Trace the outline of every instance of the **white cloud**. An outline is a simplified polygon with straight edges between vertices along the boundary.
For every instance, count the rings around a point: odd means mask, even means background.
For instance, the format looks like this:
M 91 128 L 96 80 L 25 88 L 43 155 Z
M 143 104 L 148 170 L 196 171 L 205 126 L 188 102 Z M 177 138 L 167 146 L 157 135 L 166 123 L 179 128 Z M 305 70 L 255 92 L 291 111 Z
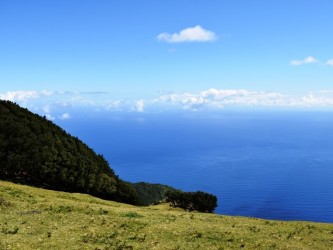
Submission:
M 333 66 L 333 59 L 331 59 L 327 61 L 326 64 L 330 66 Z
M 19 101 L 20 102 L 26 101 L 30 99 L 34 99 L 38 98 L 42 96 L 49 96 L 53 94 L 53 92 L 49 91 L 9 91 L 5 93 L 0 93 L 0 99 L 15 102 Z
M 46 114 L 45 116 L 47 119 L 53 121 L 51 120 L 55 120 L 55 116 L 54 118 L 51 114 Z
M 311 64 L 320 62 L 315 58 L 311 56 L 306 57 L 305 59 L 301 60 L 293 60 L 289 63 L 293 66 L 298 66 L 306 64 Z
M 69 113 L 64 113 L 58 118 L 62 120 L 67 120 L 71 118 L 71 117 Z
M 217 39 L 217 37 L 215 33 L 211 31 L 207 30 L 206 30 L 199 25 L 197 25 L 197 26 L 184 29 L 177 33 L 170 34 L 168 33 L 162 33 L 157 36 L 157 40 L 171 43 L 192 42 L 204 42 L 213 41 Z
M 321 92 L 316 92 L 310 93 L 300 98 L 298 105 L 300 106 L 309 107 L 333 107 L 333 93 L 328 91 L 324 92 L 320 91 Z
M 142 112 L 144 111 L 145 103 L 143 100 L 139 100 L 135 101 L 135 103 L 134 110 L 138 112 Z
M 47 105 L 43 107 L 43 111 L 46 113 L 50 113 L 50 107 L 51 106 Z
M 0 93 L 1 99 L 12 100 L 23 100 L 18 102 L 21 106 L 26 107 L 32 111 L 46 116 L 49 120 L 62 119 L 70 119 L 73 112 L 85 110 L 91 112 L 101 112 L 105 111 L 114 112 L 159 112 L 180 110 L 197 111 L 214 111 L 226 108 L 246 108 L 250 107 L 271 108 L 326 108 L 333 109 L 333 90 L 327 89 L 302 95 L 287 95 L 276 92 L 254 91 L 243 89 L 221 89 L 212 88 L 196 93 L 191 92 L 163 94 L 151 99 L 114 100 L 110 94 L 100 95 L 76 93 L 73 92 L 64 94 L 59 92 L 54 92 L 51 96 L 48 91 L 42 92 L 34 91 L 12 92 Z
M 119 110 L 117 111 L 121 110 L 121 108 L 122 102 L 119 100 L 115 100 L 117 101 L 111 101 L 106 104 L 105 107 L 108 110 Z
M 285 105 L 287 101 L 286 97 L 278 93 L 272 92 L 261 92 L 245 90 L 241 89 L 237 90 L 232 90 L 216 89 L 212 88 L 195 94 L 189 93 L 163 95 L 153 101 L 156 103 L 164 103 L 179 106 L 183 109 L 188 110 L 216 109 L 220 109 L 229 106 L 280 106 Z

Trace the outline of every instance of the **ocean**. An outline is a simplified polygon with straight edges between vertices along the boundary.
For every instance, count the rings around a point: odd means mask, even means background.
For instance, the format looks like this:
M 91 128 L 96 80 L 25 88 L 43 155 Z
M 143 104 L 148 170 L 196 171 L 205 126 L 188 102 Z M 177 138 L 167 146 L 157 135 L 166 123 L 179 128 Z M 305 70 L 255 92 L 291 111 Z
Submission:
M 102 112 L 93 114 L 81 113 L 73 114 L 72 119 L 55 122 L 67 131 L 82 140 L 97 152 L 105 157 L 115 171 L 122 179 L 132 182 L 145 182 L 166 184 L 187 191 L 195 191 L 199 190 L 211 193 L 218 197 L 218 206 L 215 212 L 221 214 L 283 220 L 299 220 L 325 222 L 333 223 L 333 112 L 313 111 L 225 111 L 217 113 L 198 112 L 186 113 L 162 113 L 158 114 Z

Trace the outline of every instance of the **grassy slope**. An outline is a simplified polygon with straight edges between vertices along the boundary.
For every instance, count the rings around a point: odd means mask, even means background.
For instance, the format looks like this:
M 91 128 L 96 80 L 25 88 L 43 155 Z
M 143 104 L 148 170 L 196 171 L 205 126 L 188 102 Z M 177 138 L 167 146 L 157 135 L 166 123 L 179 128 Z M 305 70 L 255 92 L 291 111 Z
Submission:
M 172 209 L 165 205 L 146 207 L 136 207 L 110 201 L 106 201 L 84 194 L 74 194 L 41 189 L 0 181 L 0 249 L 158 249 L 241 249 L 333 249 L 333 224 L 327 224 L 304 222 L 289 222 L 271 221 L 249 218 L 222 216 L 212 214 L 190 213 L 179 210 Z

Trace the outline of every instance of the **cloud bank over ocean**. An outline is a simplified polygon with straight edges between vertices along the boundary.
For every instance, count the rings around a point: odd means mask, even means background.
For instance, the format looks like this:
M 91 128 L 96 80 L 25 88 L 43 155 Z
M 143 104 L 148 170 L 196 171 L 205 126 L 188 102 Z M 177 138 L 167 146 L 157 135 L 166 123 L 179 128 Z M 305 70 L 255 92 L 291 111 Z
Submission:
M 294 95 L 289 95 L 276 92 L 255 91 L 242 89 L 219 89 L 212 88 L 196 93 L 185 92 L 183 93 L 168 93 L 159 95 L 156 98 L 146 99 L 141 98 L 129 100 L 113 99 L 109 92 L 77 92 L 55 91 L 11 91 L 0 93 L 0 99 L 12 101 L 21 105 L 52 120 L 57 119 L 71 119 L 70 110 L 83 108 L 91 110 L 91 112 L 109 111 L 128 112 L 148 112 L 187 111 L 191 112 L 200 111 L 217 111 L 230 108 L 243 108 L 292 109 L 320 109 L 333 110 L 333 91 L 321 91 L 313 92 L 298 96 Z

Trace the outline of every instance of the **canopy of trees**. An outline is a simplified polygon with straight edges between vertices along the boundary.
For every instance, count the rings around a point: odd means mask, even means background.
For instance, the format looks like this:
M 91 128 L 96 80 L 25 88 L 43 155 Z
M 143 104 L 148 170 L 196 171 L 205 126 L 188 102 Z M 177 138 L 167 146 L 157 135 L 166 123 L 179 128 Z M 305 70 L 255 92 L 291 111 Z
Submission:
M 27 110 L 9 101 L 0 101 L 0 179 L 7 180 L 57 190 L 88 193 L 103 198 L 133 204 L 138 204 L 138 197 L 136 191 L 132 185 L 121 180 L 110 167 L 108 163 L 103 156 L 97 154 L 85 144 L 77 138 L 70 135 L 65 131 L 50 121 Z
M 153 184 L 142 182 L 138 182 L 140 183 L 134 183 L 132 184 L 135 189 L 136 189 L 139 199 L 139 205 L 147 206 L 148 205 L 157 204 L 166 200 L 166 193 L 170 191 L 175 191 L 177 190 L 169 186 L 160 184 Z
M 211 194 L 199 191 L 195 192 L 184 192 L 176 190 L 174 191 L 168 191 L 166 194 L 166 202 L 170 202 L 171 206 L 178 207 L 182 208 L 186 210 L 191 211 L 195 210 L 201 212 L 205 212 L 212 213 L 217 206 L 217 197 Z

